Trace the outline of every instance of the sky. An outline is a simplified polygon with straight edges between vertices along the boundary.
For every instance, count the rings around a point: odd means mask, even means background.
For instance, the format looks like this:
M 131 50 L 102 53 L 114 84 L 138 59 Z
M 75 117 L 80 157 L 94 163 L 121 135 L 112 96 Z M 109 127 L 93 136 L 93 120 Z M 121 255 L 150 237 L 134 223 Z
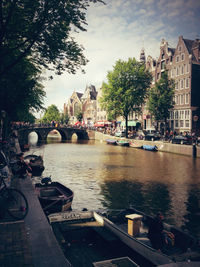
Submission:
M 139 60 L 141 49 L 144 48 L 146 57 L 149 55 L 156 59 L 159 55 L 161 41 L 163 38 L 168 42 L 169 46 L 175 48 L 178 41 L 178 37 L 182 35 L 184 39 L 189 39 L 193 40 L 200 37 L 200 0 L 103 0 L 107 5 L 99 4 L 91 4 L 87 12 L 87 32 L 80 32 L 75 35 L 76 41 L 85 48 L 84 54 L 89 62 L 84 68 L 86 73 L 82 74 L 79 70 L 75 75 L 66 73 L 60 76 L 53 75 L 53 80 L 47 80 L 43 83 L 46 96 L 44 104 L 46 108 L 54 103 L 62 113 L 64 104 L 66 103 L 74 91 L 84 93 L 86 86 L 92 84 L 98 89 L 106 78 L 108 71 L 112 71 L 117 59 L 126 60 L 134 57 Z M 46 77 L 50 74 L 46 72 Z

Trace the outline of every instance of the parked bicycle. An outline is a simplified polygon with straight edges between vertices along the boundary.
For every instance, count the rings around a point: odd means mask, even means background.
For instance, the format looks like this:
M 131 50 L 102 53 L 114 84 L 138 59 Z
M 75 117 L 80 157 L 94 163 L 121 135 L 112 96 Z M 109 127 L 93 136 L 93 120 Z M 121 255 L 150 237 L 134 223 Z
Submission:
M 2 156 L 0 162 L 0 217 L 4 216 L 6 212 L 13 218 L 19 220 L 24 219 L 28 212 L 28 202 L 25 196 L 20 190 L 8 187 L 6 183 L 5 178 L 7 178 L 7 174 L 3 172 L 4 167 L 7 165 L 6 160 L 4 160 Z

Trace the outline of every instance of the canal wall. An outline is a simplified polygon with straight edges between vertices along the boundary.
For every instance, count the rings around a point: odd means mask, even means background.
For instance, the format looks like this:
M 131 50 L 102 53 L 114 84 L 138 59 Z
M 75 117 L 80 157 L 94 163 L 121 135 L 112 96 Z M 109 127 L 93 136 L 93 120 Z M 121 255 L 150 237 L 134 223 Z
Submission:
M 119 138 L 105 134 L 104 134 L 100 132 L 94 131 L 94 135 L 91 134 L 91 138 L 92 136 L 94 137 L 90 139 L 93 139 L 103 141 L 104 141 L 107 139 L 124 139 L 134 143 L 137 144 L 141 145 L 141 146 L 146 144 L 151 145 L 155 145 L 158 147 L 159 151 L 171 153 L 179 154 L 193 157 L 193 147 L 194 146 L 190 145 L 172 144 L 168 142 L 164 141 L 151 141 L 139 140 L 133 139 Z M 196 146 L 196 157 L 200 157 L 200 146 Z

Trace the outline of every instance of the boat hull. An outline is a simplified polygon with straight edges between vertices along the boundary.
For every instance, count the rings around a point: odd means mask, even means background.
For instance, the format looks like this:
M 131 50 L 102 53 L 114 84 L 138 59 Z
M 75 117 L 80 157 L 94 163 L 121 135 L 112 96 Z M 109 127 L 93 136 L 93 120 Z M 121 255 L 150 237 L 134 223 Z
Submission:
M 71 209 L 71 207 L 73 199 L 73 191 L 70 189 L 57 182 L 53 182 L 49 184 L 35 184 L 35 190 L 41 205 L 44 211 L 48 214 L 56 212 L 66 211 Z
M 106 254 L 106 260 L 113 258 L 123 257 L 128 256 L 134 261 L 140 266 L 150 266 L 148 267 L 157 266 L 163 264 L 168 264 L 173 262 L 170 258 L 145 245 L 129 235 L 129 234 L 119 228 L 115 223 L 95 212 L 76 212 L 72 211 L 62 213 L 52 214 L 48 216 L 49 221 L 58 237 L 62 237 L 59 241 L 60 245 L 64 244 L 63 239 L 64 238 L 69 245 L 66 252 L 67 257 L 73 266 L 93 266 L 92 263 L 86 265 L 82 265 L 82 262 L 89 259 L 81 259 L 86 252 L 82 250 L 86 247 L 87 253 L 90 246 L 93 251 L 88 253 L 93 256 L 93 261 L 96 254 Z M 74 243 L 78 243 L 74 253 L 77 253 L 77 248 L 80 252 L 80 263 L 75 261 L 79 256 L 73 256 L 73 249 Z M 99 243 L 100 238 L 104 239 L 104 243 Z M 62 229 L 59 235 L 57 225 L 59 225 L 59 229 Z M 82 232 L 85 226 L 86 234 Z M 97 252 L 93 250 L 97 247 Z M 96 257 L 94 261 L 97 261 Z

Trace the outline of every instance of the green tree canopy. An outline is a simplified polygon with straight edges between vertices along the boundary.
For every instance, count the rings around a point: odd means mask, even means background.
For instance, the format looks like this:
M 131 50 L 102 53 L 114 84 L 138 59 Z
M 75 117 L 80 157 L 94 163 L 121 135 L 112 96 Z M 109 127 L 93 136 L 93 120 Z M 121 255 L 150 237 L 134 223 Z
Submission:
M 14 66 L 8 73 L 4 74 L 4 76 L 0 78 L 0 110 L 5 110 L 9 118 L 14 121 L 28 121 L 28 115 L 32 114 L 32 112 L 42 109 L 43 105 L 43 100 L 46 95 L 41 84 L 40 70 L 26 58 L 23 58 L 18 65 Z
M 60 122 L 60 114 L 58 109 L 56 105 L 53 104 L 47 108 L 44 115 L 41 120 L 42 122 L 47 123 L 52 123 L 50 122 L 54 121 Z
M 0 0 L 0 74 L 1 75 L 9 71 L 23 58 L 28 56 L 29 60 L 34 63 L 47 69 L 54 70 L 56 74 L 60 74 L 66 70 L 70 73 L 75 73 L 76 69 L 88 63 L 83 54 L 83 47 L 77 44 L 75 40 L 70 34 L 73 32 L 86 31 L 86 10 L 92 2 L 102 2 L 102 0 L 39 0 Z M 12 53 L 13 57 L 9 57 Z
M 68 124 L 70 118 L 69 117 L 68 113 L 61 113 L 60 120 L 61 123 L 64 124 Z
M 131 111 L 139 112 L 145 100 L 147 94 L 147 90 L 150 86 L 152 78 L 150 72 L 145 69 L 145 65 L 143 63 L 139 62 L 134 58 L 130 58 L 126 61 L 118 60 L 115 65 L 113 71 L 108 71 L 107 78 L 108 82 L 102 84 L 103 92 L 101 100 L 102 105 L 107 111 L 109 117 L 115 117 L 121 115 L 125 118 L 126 122 L 126 136 L 127 134 L 127 128 L 128 116 Z
M 159 122 L 163 122 L 166 124 L 167 120 L 169 117 L 169 110 L 174 107 L 174 102 L 173 97 L 174 99 L 174 93 L 175 85 L 174 80 L 170 79 L 168 79 L 168 75 L 166 71 L 162 74 L 161 78 L 150 91 L 148 100 L 147 105 L 149 111 L 152 116 L 154 117 L 155 121 Z

